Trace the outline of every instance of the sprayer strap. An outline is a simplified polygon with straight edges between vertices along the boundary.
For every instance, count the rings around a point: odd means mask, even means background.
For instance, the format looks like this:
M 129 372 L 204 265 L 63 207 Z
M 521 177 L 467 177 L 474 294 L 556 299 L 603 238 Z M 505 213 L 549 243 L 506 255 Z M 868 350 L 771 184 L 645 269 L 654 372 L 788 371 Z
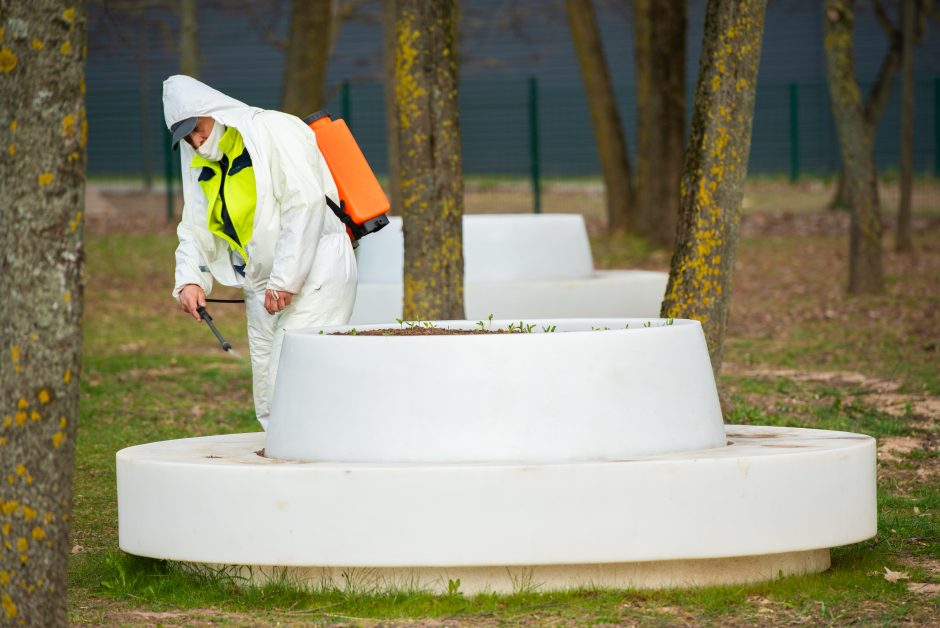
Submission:
M 358 239 L 365 235 L 363 232 L 362 226 L 357 224 L 345 211 L 345 201 L 341 200 L 338 206 L 329 196 L 325 196 L 326 202 L 327 204 L 340 221 L 350 230 L 354 238 Z

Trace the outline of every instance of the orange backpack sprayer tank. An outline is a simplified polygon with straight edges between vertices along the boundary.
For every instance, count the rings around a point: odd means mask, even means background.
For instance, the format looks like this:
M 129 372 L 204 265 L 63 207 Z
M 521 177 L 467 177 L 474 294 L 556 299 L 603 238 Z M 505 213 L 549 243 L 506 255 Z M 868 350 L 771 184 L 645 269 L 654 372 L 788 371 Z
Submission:
M 319 111 L 303 119 L 316 134 L 317 143 L 336 184 L 340 199 L 339 205 L 327 198 L 327 203 L 340 220 L 346 225 L 347 231 L 355 247 L 359 238 L 379 230 L 388 224 L 389 220 L 386 214 L 390 208 L 390 204 L 375 176 L 344 120 L 340 119 L 332 120 L 328 111 Z

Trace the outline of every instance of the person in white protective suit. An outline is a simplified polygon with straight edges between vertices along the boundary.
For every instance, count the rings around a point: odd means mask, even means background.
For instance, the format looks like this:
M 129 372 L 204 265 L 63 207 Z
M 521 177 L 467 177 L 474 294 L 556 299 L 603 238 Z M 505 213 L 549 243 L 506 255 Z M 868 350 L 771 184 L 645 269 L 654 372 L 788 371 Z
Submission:
M 282 341 L 286 330 L 347 323 L 355 303 L 357 276 L 355 256 L 344 226 L 326 204 L 326 196 L 339 203 L 337 189 L 310 128 L 295 116 L 248 106 L 188 76 L 176 75 L 165 80 L 163 95 L 165 121 L 181 154 L 184 206 L 178 230 L 174 295 L 184 311 L 201 321 L 197 309 L 211 292 L 214 282 L 244 288 L 255 407 L 258 420 L 266 431 Z

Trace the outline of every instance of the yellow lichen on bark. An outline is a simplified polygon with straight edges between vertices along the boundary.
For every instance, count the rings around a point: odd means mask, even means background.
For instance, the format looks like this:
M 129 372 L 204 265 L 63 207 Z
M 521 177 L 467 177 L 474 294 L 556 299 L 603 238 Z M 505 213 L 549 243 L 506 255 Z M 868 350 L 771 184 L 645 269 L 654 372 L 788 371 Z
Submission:
M 11 597 L 7 594 L 3 594 L 2 599 L 2 605 L 6 619 L 11 619 L 17 616 L 18 610 L 16 606 Z
M 54 180 L 54 174 L 50 172 L 44 172 L 37 176 L 37 181 L 40 186 L 50 185 Z
M 414 68 L 418 53 L 416 44 L 421 34 L 416 30 L 408 28 L 407 24 L 403 24 L 399 26 L 398 39 L 398 45 L 396 57 L 396 87 L 399 105 L 399 123 L 402 131 L 407 131 L 410 127 L 411 120 L 419 115 L 420 111 L 419 101 L 426 95 L 426 90 L 419 86 L 414 74 Z
M 10 73 L 16 68 L 18 60 L 12 50 L 6 47 L 2 47 L 0 50 L 0 72 L 6 73 Z
M 38 51 L 43 50 L 44 46 L 44 44 L 41 40 L 37 39 L 33 39 L 31 43 L 31 45 L 33 49 Z
M 73 114 L 67 114 L 62 121 L 62 134 L 66 136 L 72 135 L 75 131 L 76 119 Z

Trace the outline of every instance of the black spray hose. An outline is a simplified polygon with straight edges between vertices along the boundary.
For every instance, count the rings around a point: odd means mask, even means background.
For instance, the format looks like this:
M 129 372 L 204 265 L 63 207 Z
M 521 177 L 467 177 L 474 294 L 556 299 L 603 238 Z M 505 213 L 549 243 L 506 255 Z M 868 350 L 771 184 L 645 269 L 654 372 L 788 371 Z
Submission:
M 197 311 L 201 317 L 208 325 L 213 333 L 221 344 L 221 348 L 225 351 L 231 351 L 233 346 L 224 338 L 212 322 L 212 318 L 207 311 L 205 307 L 200 306 L 197 307 Z

